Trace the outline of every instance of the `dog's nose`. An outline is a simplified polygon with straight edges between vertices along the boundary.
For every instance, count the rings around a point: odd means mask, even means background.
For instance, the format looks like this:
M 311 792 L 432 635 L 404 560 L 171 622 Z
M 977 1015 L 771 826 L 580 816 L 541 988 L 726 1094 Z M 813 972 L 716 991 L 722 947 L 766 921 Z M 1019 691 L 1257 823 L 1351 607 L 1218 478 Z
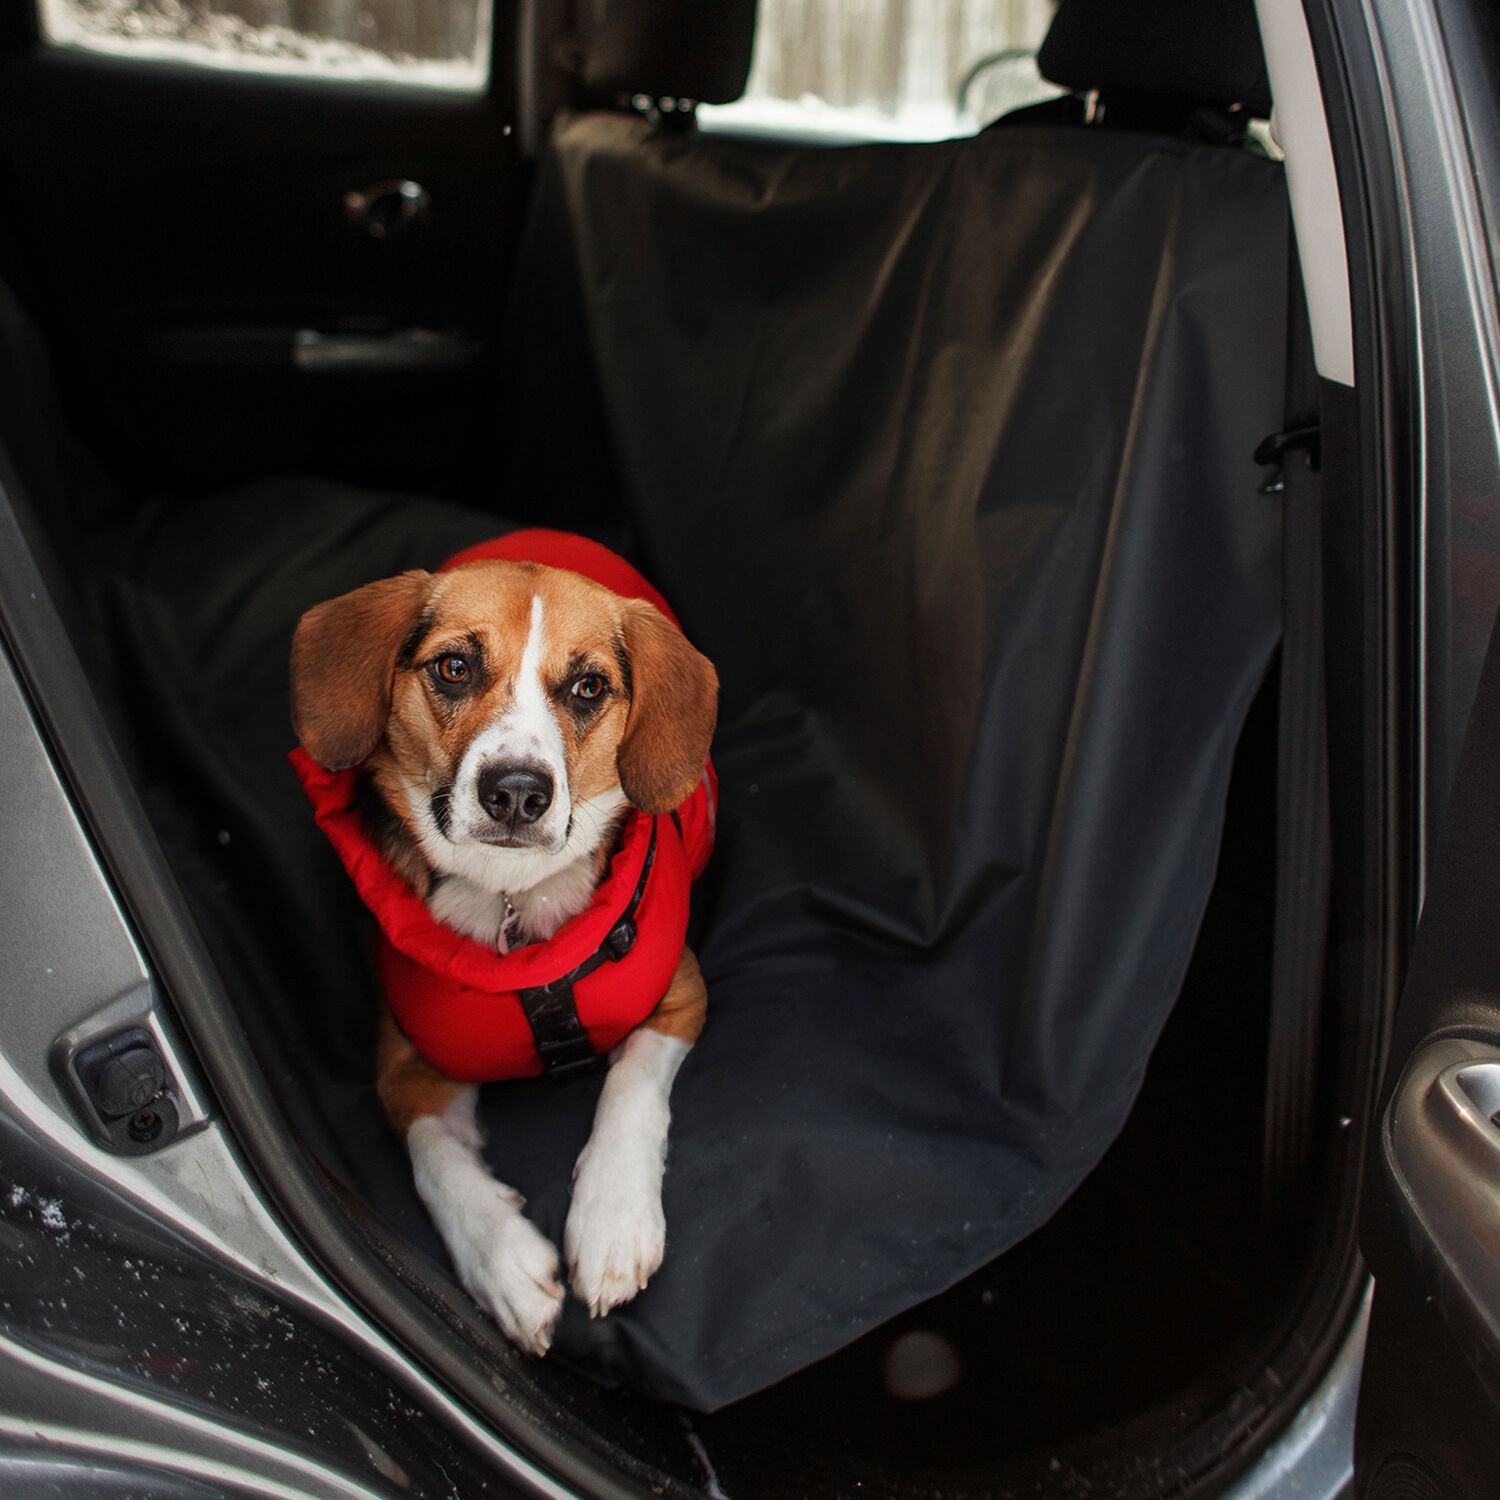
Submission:
M 487 814 L 495 821 L 514 828 L 532 824 L 539 820 L 551 805 L 553 794 L 553 779 L 545 769 L 526 765 L 499 764 L 485 767 L 480 773 L 477 784 L 478 799 Z

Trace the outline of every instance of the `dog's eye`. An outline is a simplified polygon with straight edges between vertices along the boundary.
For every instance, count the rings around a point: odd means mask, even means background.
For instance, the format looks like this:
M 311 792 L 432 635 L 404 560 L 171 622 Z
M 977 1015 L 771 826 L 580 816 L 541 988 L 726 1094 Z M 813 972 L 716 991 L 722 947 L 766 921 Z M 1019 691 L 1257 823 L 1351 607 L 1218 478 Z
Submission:
M 440 683 L 452 686 L 464 686 L 471 680 L 471 667 L 464 657 L 457 655 L 448 655 L 437 659 L 433 668 L 435 674 Z
M 573 683 L 571 691 L 575 697 L 587 702 L 598 700 L 603 694 L 607 685 L 604 676 L 598 673 L 587 673 L 580 677 Z

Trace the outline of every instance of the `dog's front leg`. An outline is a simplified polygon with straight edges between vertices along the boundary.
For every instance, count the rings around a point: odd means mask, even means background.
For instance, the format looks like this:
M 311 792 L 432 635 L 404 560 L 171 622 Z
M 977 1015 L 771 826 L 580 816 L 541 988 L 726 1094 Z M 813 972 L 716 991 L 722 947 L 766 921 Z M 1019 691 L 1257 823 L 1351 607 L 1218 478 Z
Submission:
M 481 1154 L 482 1141 L 475 1116 L 476 1089 L 447 1077 L 420 1058 L 386 1011 L 381 1022 L 377 1086 L 390 1123 L 408 1146 L 416 1187 L 452 1259 L 461 1285 L 492 1315 L 508 1337 L 520 1347 L 537 1355 L 546 1354 L 564 1295 L 555 1248 L 522 1214 L 522 1195 L 491 1176 Z
M 617 1047 L 599 1100 L 590 1138 L 577 1162 L 572 1205 L 565 1228 L 564 1249 L 574 1290 L 593 1316 L 601 1316 L 637 1295 L 661 1263 L 665 1246 L 665 1224 L 661 1199 L 670 1117 L 669 1097 L 678 1069 L 702 1030 L 707 995 L 694 954 L 685 949 L 670 989 L 650 1017 Z

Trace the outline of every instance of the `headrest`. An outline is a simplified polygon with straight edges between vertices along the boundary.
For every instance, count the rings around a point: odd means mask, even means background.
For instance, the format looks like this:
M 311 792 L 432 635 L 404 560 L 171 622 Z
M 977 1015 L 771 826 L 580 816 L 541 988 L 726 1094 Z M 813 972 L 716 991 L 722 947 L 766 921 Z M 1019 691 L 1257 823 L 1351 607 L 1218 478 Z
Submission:
M 757 0 L 577 0 L 577 19 L 581 80 L 586 93 L 596 98 L 638 93 L 657 98 L 683 98 L 713 104 L 733 102 L 742 95 L 750 67 Z
M 1036 62 L 1044 78 L 1065 88 L 1219 108 L 1239 104 L 1257 118 L 1270 115 L 1270 91 L 1253 0 L 1061 0 Z

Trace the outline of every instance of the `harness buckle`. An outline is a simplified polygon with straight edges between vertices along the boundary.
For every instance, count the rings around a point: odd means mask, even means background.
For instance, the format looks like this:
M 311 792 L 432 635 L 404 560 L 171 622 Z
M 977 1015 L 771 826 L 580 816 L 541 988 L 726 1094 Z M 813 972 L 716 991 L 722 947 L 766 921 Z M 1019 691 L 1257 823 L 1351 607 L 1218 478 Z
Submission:
M 544 1076 L 556 1083 L 575 1077 L 581 1077 L 601 1071 L 607 1062 L 605 1056 L 594 1051 L 588 1036 L 584 1034 L 578 1036 L 542 1041 L 537 1044 L 537 1051 L 542 1064 Z

